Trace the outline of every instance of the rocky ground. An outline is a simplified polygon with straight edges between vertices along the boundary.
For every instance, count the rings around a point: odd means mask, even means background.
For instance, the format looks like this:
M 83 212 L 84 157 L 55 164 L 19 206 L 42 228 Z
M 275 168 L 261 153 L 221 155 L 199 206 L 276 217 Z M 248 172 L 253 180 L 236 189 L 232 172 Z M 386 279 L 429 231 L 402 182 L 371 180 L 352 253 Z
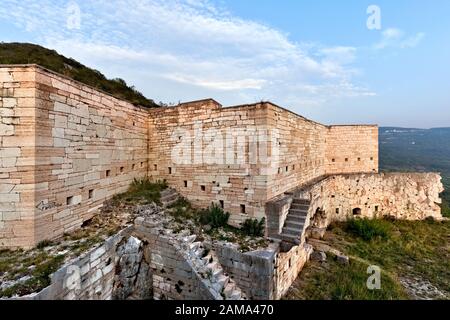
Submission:
M 207 225 L 203 226 L 194 218 L 195 212 L 185 200 L 179 202 L 173 201 L 174 207 L 166 206 L 153 196 L 152 201 L 138 197 L 134 197 L 136 193 L 117 196 L 111 200 L 105 202 L 99 214 L 84 224 L 80 230 L 67 234 L 63 238 L 52 242 L 46 241 L 39 244 L 36 248 L 27 251 L 19 250 L 14 251 L 8 250 L 0 250 L 0 297 L 10 297 L 16 295 L 24 295 L 38 291 L 50 284 L 50 275 L 66 262 L 97 245 L 127 226 L 132 224 L 138 216 L 143 216 L 147 212 L 159 212 L 159 215 L 153 216 L 163 220 L 165 227 L 177 233 L 187 229 L 197 236 L 197 241 L 223 241 L 238 244 L 241 251 L 249 251 L 267 247 L 268 241 L 261 237 L 253 237 L 244 235 L 237 229 L 229 227 L 213 228 Z M 188 214 L 179 215 L 180 211 L 193 211 Z

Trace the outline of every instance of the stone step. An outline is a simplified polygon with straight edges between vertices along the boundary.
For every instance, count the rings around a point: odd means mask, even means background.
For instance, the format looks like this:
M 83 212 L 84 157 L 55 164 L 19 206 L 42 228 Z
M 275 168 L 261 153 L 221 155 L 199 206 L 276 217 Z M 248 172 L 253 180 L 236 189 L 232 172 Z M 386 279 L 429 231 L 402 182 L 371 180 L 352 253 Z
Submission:
M 220 268 L 220 267 L 217 262 L 214 261 L 210 263 L 205 267 L 209 270 L 213 272 L 219 268 Z
M 293 199 L 293 204 L 297 204 L 308 205 L 308 206 L 310 205 L 310 201 L 305 199 L 300 199 L 297 198 Z
M 230 278 L 229 277 L 222 274 L 218 279 L 217 282 L 223 287 L 221 288 L 225 288 L 228 284 L 230 282 Z
M 297 245 L 301 243 L 300 242 L 299 236 L 287 235 L 288 234 L 283 234 L 281 235 L 283 240 L 284 241 L 292 243 L 297 244 Z
M 202 244 L 202 242 L 194 242 L 189 244 L 189 249 L 195 251 L 199 249 L 200 249 L 200 248 Z
M 203 248 L 200 248 L 195 251 L 194 252 L 195 256 L 199 258 L 201 258 L 203 256 L 204 252 L 205 252 Z
M 191 235 L 183 237 L 183 241 L 187 243 L 192 243 L 196 240 L 197 236 L 195 235 Z
M 203 262 L 204 260 L 207 264 L 211 263 L 212 259 L 212 258 L 211 254 L 209 254 L 201 259 L 203 259 Z
M 304 224 L 303 222 L 299 221 L 286 220 L 284 227 L 293 228 L 300 230 L 303 230 Z
M 300 237 L 299 236 L 301 235 L 302 231 L 301 229 L 295 228 L 284 227 L 282 230 L 282 235 L 291 235 Z
M 309 205 L 299 204 L 293 204 L 295 203 L 291 204 L 290 210 L 291 209 L 297 210 L 301 210 L 308 211 L 309 209 Z
M 235 284 L 233 282 L 229 282 L 225 287 L 223 291 L 223 293 L 226 299 L 229 299 L 234 291 L 235 289 Z
M 172 202 L 175 200 L 175 202 L 178 198 L 179 197 L 178 194 L 173 194 L 168 196 L 162 197 L 160 199 L 161 203 L 165 203 Z
M 231 294 L 229 300 L 241 300 L 242 296 L 242 292 L 239 290 L 234 290 Z
M 286 219 L 286 222 L 303 223 L 306 221 L 306 217 L 304 216 L 296 216 L 288 215 Z
M 217 279 L 219 279 L 223 274 L 223 270 L 220 266 L 220 268 L 217 268 L 213 270 L 213 277 Z
M 290 209 L 289 212 L 289 217 L 290 215 L 299 216 L 307 216 L 308 212 L 304 210 L 292 209 Z

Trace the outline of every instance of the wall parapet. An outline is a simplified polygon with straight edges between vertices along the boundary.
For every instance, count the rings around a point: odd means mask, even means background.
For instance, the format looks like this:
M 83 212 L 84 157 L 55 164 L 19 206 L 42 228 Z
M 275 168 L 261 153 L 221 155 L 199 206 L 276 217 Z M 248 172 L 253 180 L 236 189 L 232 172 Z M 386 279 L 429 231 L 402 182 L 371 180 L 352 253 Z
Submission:
M 404 220 L 421 220 L 431 217 L 437 219 L 442 219 L 440 204 L 442 202 L 440 195 L 444 190 L 440 174 L 436 173 L 375 173 L 371 174 L 346 174 L 329 176 L 311 187 L 302 191 L 310 196 L 311 201 L 310 214 L 314 221 L 313 227 L 323 228 L 333 221 L 343 221 L 350 218 L 357 217 L 375 218 L 388 217 Z

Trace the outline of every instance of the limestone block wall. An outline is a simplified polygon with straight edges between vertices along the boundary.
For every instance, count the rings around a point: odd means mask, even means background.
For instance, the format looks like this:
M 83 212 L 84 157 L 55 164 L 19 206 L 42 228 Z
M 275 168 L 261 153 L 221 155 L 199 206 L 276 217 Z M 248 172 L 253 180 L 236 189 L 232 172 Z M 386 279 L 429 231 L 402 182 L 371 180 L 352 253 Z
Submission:
M 325 178 L 303 193 L 311 199 L 310 213 L 314 227 L 323 228 L 333 221 L 343 221 L 356 216 L 360 217 L 377 218 L 388 216 L 406 220 L 421 220 L 431 216 L 437 219 L 442 218 L 440 206 L 441 201 L 439 194 L 444 190 L 440 175 L 435 173 L 383 173 L 379 174 L 360 174 L 338 175 Z
M 242 253 L 233 245 L 225 243 L 214 243 L 212 247 L 216 253 L 222 266 L 227 273 L 231 275 L 232 279 L 238 284 L 240 289 L 244 291 L 250 300 L 268 300 L 275 299 L 277 287 L 276 289 L 274 262 L 276 261 L 277 249 Z
M 36 155 L 35 146 L 37 142 L 36 134 L 37 126 L 36 119 L 35 98 L 37 94 L 35 86 L 35 72 L 27 67 L 15 67 L 1 66 L 0 71 L 0 247 L 28 247 L 35 243 L 35 225 L 34 221 L 35 207 L 35 188 L 46 188 L 46 183 L 40 184 L 36 183 Z
M 268 249 L 243 253 L 238 250 L 234 245 L 225 243 L 215 243 L 212 246 L 218 257 L 221 264 L 226 271 L 245 293 L 250 300 L 280 300 L 295 280 L 312 253 L 312 247 L 304 243 L 293 247 L 288 252 L 282 252 L 278 243 L 274 243 Z
M 268 103 L 268 127 L 280 134 L 277 140 L 277 146 L 279 150 L 279 160 L 275 167 L 272 167 L 272 173 L 269 177 L 267 183 L 268 192 L 266 200 L 271 199 L 284 192 L 297 187 L 302 184 L 325 174 L 326 164 L 326 136 L 327 130 L 325 126 L 309 120 L 289 111 L 274 105 Z
M 374 173 L 378 172 L 379 165 L 378 136 L 378 126 L 351 125 L 351 126 L 329 126 L 326 133 L 326 173 L 330 175 L 332 174 L 353 173 Z
M 53 239 L 77 228 L 85 221 L 91 218 L 106 199 L 125 190 L 133 179 L 150 175 L 155 181 L 164 179 L 197 206 L 206 207 L 214 202 L 232 214 L 230 223 L 236 225 L 248 218 L 261 218 L 265 216 L 265 205 L 270 199 L 326 174 L 378 171 L 378 132 L 376 126 L 325 126 L 304 118 L 269 102 L 225 108 L 211 99 L 181 104 L 175 108 L 143 109 L 35 65 L 0 67 L 1 102 L 0 143 L 0 247 L 30 247 L 45 239 Z
M 255 137 L 256 132 L 251 130 L 266 130 L 266 108 L 261 105 L 223 108 L 216 102 L 212 100 L 206 100 L 181 105 L 175 108 L 164 108 L 151 111 L 149 130 L 149 175 L 155 179 L 166 179 L 168 183 L 197 206 L 206 207 L 213 202 L 223 206 L 224 210 L 232 213 L 230 223 L 237 224 L 250 217 L 264 217 L 264 204 L 267 197 L 266 184 L 268 173 L 264 170 L 264 166 L 249 159 L 250 150 L 252 144 L 251 139 Z M 180 150 L 184 145 L 184 153 Z M 243 142 L 237 145 L 238 140 Z
M 290 251 L 286 252 L 281 252 L 277 255 L 276 264 L 276 290 L 274 299 L 281 299 L 291 286 L 296 279 L 306 263 L 310 259 L 313 249 L 309 244 L 304 243 L 300 245 L 292 247 Z
M 212 99 L 182 104 L 176 107 L 153 110 L 149 121 L 149 174 L 155 179 L 165 179 L 182 194 L 198 206 L 205 207 L 214 202 L 219 204 L 232 214 L 231 223 L 236 225 L 248 218 L 264 218 L 264 206 L 267 201 L 285 192 L 331 172 L 367 172 L 378 171 L 378 132 L 376 126 L 327 127 L 307 119 L 271 103 L 266 103 L 224 108 Z M 350 161 L 345 161 L 347 154 L 358 156 Z M 337 157 L 344 160 L 339 167 L 335 166 Z M 243 148 L 232 143 L 241 139 Z M 268 134 L 263 138 L 258 134 L 263 131 Z
M 1 66 L 1 138 L 0 209 L 0 247 L 31 247 L 45 239 L 53 239 L 79 227 L 85 221 L 92 217 L 105 200 L 118 193 L 125 191 L 133 179 L 146 176 L 148 155 L 148 111 L 112 97 L 99 91 L 34 65 L 21 66 Z
M 85 221 L 91 218 L 106 199 L 126 190 L 133 178 L 143 178 L 147 172 L 147 147 L 148 135 L 147 110 L 132 105 L 50 72 L 37 68 L 36 73 L 37 92 L 36 107 L 39 142 L 36 146 L 36 184 L 46 184 L 45 188 L 36 189 L 36 197 L 44 208 L 38 206 L 36 212 L 36 242 L 49 237 L 54 238 L 79 227 Z

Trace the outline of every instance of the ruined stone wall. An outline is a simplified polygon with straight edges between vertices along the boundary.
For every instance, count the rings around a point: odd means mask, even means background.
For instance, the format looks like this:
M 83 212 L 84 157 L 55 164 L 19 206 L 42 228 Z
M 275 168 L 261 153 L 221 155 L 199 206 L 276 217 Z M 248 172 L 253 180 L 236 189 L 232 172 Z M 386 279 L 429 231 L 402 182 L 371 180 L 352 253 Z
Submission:
M 246 294 L 250 300 L 268 300 L 275 299 L 276 295 L 276 287 L 274 263 L 276 260 L 277 250 L 264 250 L 242 253 L 236 247 L 231 244 L 225 243 L 215 243 L 212 247 L 216 253 L 223 268 L 232 278 Z
M 150 145 L 149 156 L 149 174 L 155 179 L 166 179 L 168 183 L 197 206 L 206 207 L 213 203 L 222 204 L 224 209 L 232 214 L 230 222 L 236 225 L 249 217 L 264 217 L 264 203 L 267 198 L 266 189 L 267 174 L 259 164 L 252 164 L 249 158 L 250 138 L 255 137 L 251 130 L 265 129 L 266 109 L 262 106 L 223 108 L 213 100 L 206 100 L 193 103 L 183 104 L 175 108 L 165 108 L 152 111 L 149 126 Z M 236 146 L 237 139 L 242 139 L 244 148 L 240 149 Z M 182 146 L 186 146 L 184 154 L 180 151 Z
M 378 151 L 378 126 L 350 125 L 352 126 L 329 126 L 326 135 L 326 174 L 359 173 L 369 173 L 378 172 L 378 164 L 379 160 Z
M 109 238 L 102 244 L 84 253 L 78 257 L 68 262 L 51 275 L 51 284 L 39 292 L 24 296 L 11 298 L 14 300 L 111 300 L 114 295 L 114 286 L 116 270 L 116 266 L 119 260 L 117 250 L 123 239 L 128 237 L 132 228 L 127 228 Z
M 304 243 L 300 245 L 292 247 L 289 251 L 285 252 L 281 251 L 279 243 L 273 243 L 267 249 L 243 253 L 231 244 L 214 243 L 213 247 L 223 267 L 245 293 L 250 300 L 276 300 L 281 299 L 296 279 L 305 264 L 309 259 L 312 252 L 312 247 Z
M 291 286 L 296 279 L 306 263 L 309 259 L 312 253 L 313 249 L 310 245 L 304 243 L 297 246 L 292 247 L 288 252 L 280 252 L 277 256 L 275 267 L 276 273 L 275 282 L 276 280 L 276 290 L 275 294 L 274 299 L 281 299 Z
M 0 247 L 29 247 L 35 243 L 35 189 L 46 188 L 46 184 L 36 183 L 36 157 L 35 146 L 37 142 L 36 132 L 37 130 L 35 102 L 36 93 L 35 74 L 32 69 L 25 67 L 5 67 L 0 67 Z
M 196 271 L 196 268 L 189 259 L 193 252 L 183 255 L 191 249 L 181 247 L 183 241 L 177 240 L 175 235 L 166 234 L 156 227 L 156 224 L 149 221 L 153 219 L 146 220 L 138 218 L 135 223 L 134 235 L 145 242 L 143 257 L 150 267 L 149 272 L 152 276 L 147 276 L 147 280 L 150 281 L 152 288 L 152 298 L 159 300 L 214 300 L 216 298 L 206 283 L 207 279 L 203 279 Z
M 441 218 L 441 210 L 438 204 L 442 202 L 438 195 L 443 191 L 440 174 L 432 173 L 383 173 L 379 174 L 356 174 L 331 176 L 319 182 L 304 192 L 302 196 L 311 198 L 310 214 L 313 218 L 313 227 L 323 228 L 333 221 L 344 221 L 355 216 L 371 218 L 380 218 L 384 216 L 391 216 L 398 219 L 411 220 L 421 220 L 428 217 Z

